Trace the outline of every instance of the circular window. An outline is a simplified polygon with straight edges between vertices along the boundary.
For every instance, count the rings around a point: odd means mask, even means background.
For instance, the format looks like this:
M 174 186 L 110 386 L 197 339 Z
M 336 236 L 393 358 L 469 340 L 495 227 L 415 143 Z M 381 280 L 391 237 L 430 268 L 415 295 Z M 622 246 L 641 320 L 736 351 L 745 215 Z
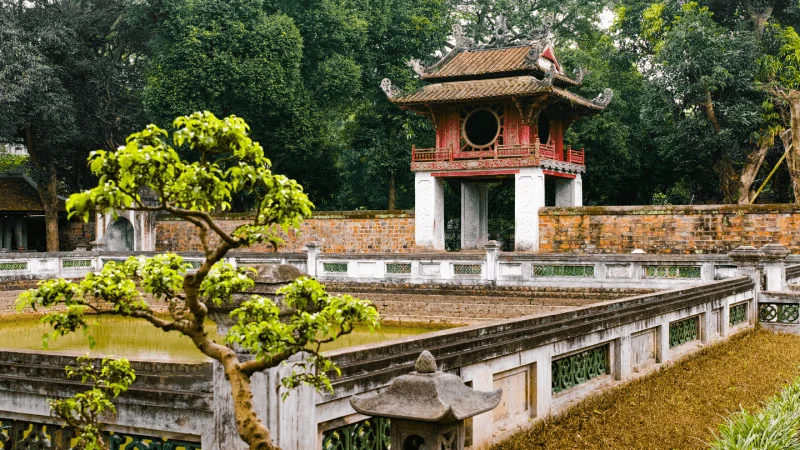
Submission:
M 499 118 L 495 112 L 487 108 L 480 108 L 472 111 L 467 115 L 463 123 L 462 133 L 468 144 L 475 148 L 485 148 L 493 144 L 499 135 L 500 131 L 500 122 Z

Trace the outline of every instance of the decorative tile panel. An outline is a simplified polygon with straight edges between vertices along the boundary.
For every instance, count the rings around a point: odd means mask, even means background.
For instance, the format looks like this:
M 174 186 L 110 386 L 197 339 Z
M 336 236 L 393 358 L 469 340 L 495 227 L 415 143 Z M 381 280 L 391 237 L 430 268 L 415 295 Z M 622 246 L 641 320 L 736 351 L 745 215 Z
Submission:
M 411 274 L 411 263 L 386 263 L 385 268 L 385 272 L 388 274 Z
M 692 341 L 698 340 L 700 338 L 699 317 L 695 316 L 690 318 L 670 323 L 669 328 L 669 343 L 670 349 Z
M 556 277 L 594 277 L 594 265 L 533 265 L 533 276 Z
M 609 345 L 607 344 L 602 346 L 596 347 L 568 356 L 552 361 L 551 369 L 552 371 L 552 390 L 553 394 L 566 390 L 584 383 L 592 379 L 605 375 L 609 373 Z
M 323 263 L 323 268 L 324 272 L 337 273 L 347 273 L 348 269 L 348 263 Z
M 644 266 L 644 274 L 646 278 L 701 278 L 701 266 Z
M 62 260 L 62 268 L 91 268 L 93 265 L 93 261 L 90 259 L 84 259 L 82 260 Z
M 0 418 L 0 449 L 9 450 L 77 450 L 77 438 L 73 429 L 55 424 L 47 424 Z M 194 442 L 122 433 L 103 433 L 110 450 L 201 450 L 200 442 Z
M 747 302 L 743 302 L 735 305 L 730 306 L 729 313 L 729 325 L 732 326 L 747 322 L 748 318 L 748 306 Z
M 26 260 L 21 262 L 0 262 L 0 271 L 9 271 L 28 270 L 28 263 Z
M 482 266 L 479 264 L 454 264 L 453 267 L 455 275 L 480 275 L 482 271 Z
M 788 324 L 797 324 L 800 317 L 800 304 L 794 303 L 759 303 L 759 321 L 762 322 Z
M 391 426 L 390 419 L 382 418 L 372 418 L 346 426 L 327 431 L 323 433 L 322 450 L 390 450 L 391 446 L 390 434 Z

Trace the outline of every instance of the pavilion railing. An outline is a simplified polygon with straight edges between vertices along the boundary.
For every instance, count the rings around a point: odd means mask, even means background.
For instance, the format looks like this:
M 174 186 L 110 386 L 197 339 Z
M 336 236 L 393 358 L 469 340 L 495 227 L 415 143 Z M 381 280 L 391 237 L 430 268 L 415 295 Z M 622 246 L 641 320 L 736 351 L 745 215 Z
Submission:
M 572 147 L 568 146 L 566 150 L 567 162 L 577 164 L 584 165 L 585 163 L 584 149 L 582 148 L 579 150 L 570 148 Z
M 418 148 L 412 145 L 412 162 L 439 162 L 459 160 L 478 160 L 508 158 L 519 158 L 536 157 L 547 160 L 562 160 L 562 155 L 558 154 L 554 144 L 543 144 L 536 141 L 531 145 L 498 145 L 481 150 L 465 151 L 449 148 Z M 576 164 L 584 165 L 584 150 L 573 149 L 568 146 L 565 150 L 563 161 Z

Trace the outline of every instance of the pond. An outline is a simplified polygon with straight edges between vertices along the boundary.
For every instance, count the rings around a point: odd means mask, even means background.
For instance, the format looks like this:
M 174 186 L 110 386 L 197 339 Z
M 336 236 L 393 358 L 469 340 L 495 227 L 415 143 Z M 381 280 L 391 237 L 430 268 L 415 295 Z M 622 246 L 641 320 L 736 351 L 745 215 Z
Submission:
M 96 346 L 90 353 L 95 356 L 112 356 L 155 361 L 201 361 L 207 359 L 194 346 L 189 338 L 176 332 L 162 332 L 143 320 L 118 317 L 96 317 L 94 325 L 90 327 L 89 333 L 96 341 Z M 39 318 L 30 316 L 5 316 L 0 321 L 0 348 L 43 351 L 42 336 L 51 331 L 50 327 L 39 323 Z M 356 329 L 353 333 L 323 347 L 324 350 L 329 350 L 384 341 L 443 329 L 447 326 L 435 325 L 415 326 L 386 324 L 371 334 L 368 329 Z M 60 337 L 50 342 L 46 351 L 70 354 L 85 354 L 88 350 L 88 339 L 81 331 L 69 335 Z M 209 323 L 208 328 L 209 332 L 216 334 L 216 324 Z

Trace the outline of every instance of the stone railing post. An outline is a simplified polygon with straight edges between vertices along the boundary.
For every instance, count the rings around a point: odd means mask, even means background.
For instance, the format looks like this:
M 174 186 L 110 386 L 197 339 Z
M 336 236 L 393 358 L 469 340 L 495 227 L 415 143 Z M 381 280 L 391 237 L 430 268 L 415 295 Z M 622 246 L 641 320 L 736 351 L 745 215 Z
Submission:
M 317 277 L 317 262 L 320 251 L 320 244 L 316 241 L 312 241 L 306 244 L 307 262 L 306 272 L 312 277 Z
M 484 246 L 486 253 L 486 272 L 487 280 L 491 282 L 496 282 L 498 275 L 498 266 L 497 262 L 501 245 L 495 240 L 489 240 Z
M 764 256 L 762 251 L 751 246 L 740 246 L 728 253 L 728 257 L 734 262 L 740 275 L 745 275 L 750 277 L 756 285 L 756 290 L 760 290 L 760 274 L 758 270 L 758 265 Z
M 782 245 L 777 243 L 771 243 L 762 247 L 761 250 L 764 254 L 763 259 L 763 266 L 766 279 L 766 291 L 781 291 L 786 290 L 786 279 L 785 260 L 789 253 L 788 249 Z
M 728 257 L 734 262 L 740 275 L 744 275 L 750 277 L 754 284 L 753 293 L 753 298 L 748 308 L 750 317 L 757 317 L 758 305 L 761 289 L 761 275 L 758 266 L 764 255 L 762 251 L 751 246 L 741 246 L 728 253 Z M 729 300 L 726 300 L 722 312 L 720 335 L 726 337 L 729 331 L 730 309 L 730 305 Z

